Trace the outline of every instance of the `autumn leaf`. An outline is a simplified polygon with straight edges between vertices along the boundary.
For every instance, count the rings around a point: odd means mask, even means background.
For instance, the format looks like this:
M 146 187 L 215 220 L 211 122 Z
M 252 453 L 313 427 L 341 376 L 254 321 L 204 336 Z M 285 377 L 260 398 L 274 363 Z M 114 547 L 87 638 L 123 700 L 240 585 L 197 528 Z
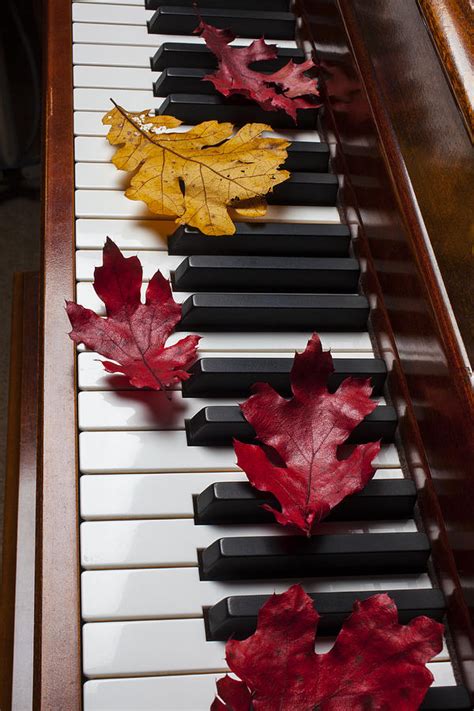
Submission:
M 416 711 L 433 681 L 433 676 L 425 665 L 442 650 L 443 625 L 425 616 L 416 617 L 407 625 L 398 624 L 397 606 L 387 594 L 378 594 L 355 604 L 351 616 L 345 621 L 332 649 L 324 654 L 315 654 L 314 648 L 319 616 L 310 598 L 298 584 L 282 594 L 271 596 L 260 610 L 256 632 L 244 641 L 228 640 L 226 647 L 226 658 L 230 669 L 240 680 L 225 677 L 217 682 L 218 696 L 210 711 L 355 711 Z
M 328 379 L 334 370 L 331 354 L 323 351 L 318 334 L 313 334 L 304 352 L 296 354 L 290 376 L 293 397 L 289 399 L 282 398 L 268 383 L 258 383 L 252 387 L 254 393 L 241 407 L 244 416 L 255 430 L 259 444 L 246 444 L 234 440 L 237 463 L 255 488 L 273 493 L 281 505 L 281 512 L 265 505 L 281 525 L 292 525 L 309 535 L 320 520 L 347 496 L 362 490 L 375 473 L 371 463 L 380 449 L 380 442 L 357 445 L 347 459 L 338 459 L 338 449 L 362 420 L 375 409 L 376 404 L 370 397 L 372 389 L 369 380 L 345 379 L 334 394 L 328 391 Z
M 222 30 L 208 24 L 202 20 L 195 30 L 205 41 L 218 60 L 218 70 L 204 77 L 202 81 L 210 81 L 218 92 L 227 97 L 233 94 L 240 94 L 256 102 L 266 111 L 284 110 L 296 122 L 298 109 L 313 109 L 320 105 L 302 97 L 307 96 L 315 97 L 319 96 L 317 80 L 304 75 L 307 71 L 315 66 L 311 58 L 300 64 L 295 63 L 291 60 L 281 69 L 271 74 L 249 68 L 251 64 L 258 61 L 275 59 L 279 53 L 276 45 L 268 45 L 263 38 L 253 41 L 248 47 L 233 47 L 229 45 L 236 37 L 230 30 Z
M 190 377 L 186 370 L 195 359 L 199 336 L 187 336 L 168 348 L 164 344 L 181 317 L 181 306 L 174 301 L 168 281 L 157 271 L 147 286 L 145 304 L 141 303 L 142 267 L 137 256 L 125 258 L 113 241 L 108 238 L 103 250 L 103 265 L 94 270 L 94 289 L 106 307 L 106 318 L 101 318 L 91 310 L 70 301 L 66 302 L 66 308 L 72 327 L 69 337 L 77 343 L 83 343 L 90 349 L 113 361 L 102 361 L 107 373 L 123 373 L 134 387 L 141 388 L 146 387 L 159 390 Z
M 213 121 L 204 122 L 185 132 L 164 132 L 180 125 L 181 121 L 169 116 L 155 116 L 149 111 L 130 113 L 117 105 L 103 117 L 103 123 L 111 126 L 107 138 L 112 145 L 119 146 L 112 160 L 118 169 L 135 172 L 125 193 L 128 198 L 145 202 L 151 211 L 164 217 L 175 217 L 178 224 L 186 224 L 197 228 L 207 235 L 231 235 L 236 230 L 228 211 L 233 207 L 238 215 L 241 201 L 242 215 L 247 219 L 265 214 L 266 206 L 263 197 L 277 185 L 290 177 L 289 171 L 277 169 L 286 160 L 289 143 L 280 138 L 262 137 L 263 131 L 271 131 L 271 127 L 264 124 L 247 124 L 235 133 L 232 124 Z

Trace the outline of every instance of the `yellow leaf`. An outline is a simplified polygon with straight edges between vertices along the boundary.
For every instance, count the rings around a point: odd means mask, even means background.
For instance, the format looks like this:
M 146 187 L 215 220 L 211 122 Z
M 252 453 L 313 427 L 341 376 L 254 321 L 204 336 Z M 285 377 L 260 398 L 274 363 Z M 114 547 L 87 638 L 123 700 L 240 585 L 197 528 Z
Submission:
M 235 233 L 235 227 L 229 213 L 230 209 L 245 219 L 265 215 L 266 204 L 263 198 L 273 187 L 289 178 L 289 172 L 277 168 L 286 160 L 289 143 L 282 139 L 262 137 L 262 133 L 272 128 L 264 124 L 247 124 L 235 133 L 232 124 L 213 121 L 204 122 L 185 132 L 165 132 L 180 125 L 180 121 L 170 116 L 155 116 L 149 111 L 130 113 L 117 105 L 103 117 L 103 123 L 111 126 L 107 138 L 112 145 L 119 146 L 112 160 L 118 169 L 135 172 L 124 195 L 131 199 L 144 201 L 152 212 L 167 217 L 175 217 L 177 223 L 193 226 L 210 235 L 226 235 Z

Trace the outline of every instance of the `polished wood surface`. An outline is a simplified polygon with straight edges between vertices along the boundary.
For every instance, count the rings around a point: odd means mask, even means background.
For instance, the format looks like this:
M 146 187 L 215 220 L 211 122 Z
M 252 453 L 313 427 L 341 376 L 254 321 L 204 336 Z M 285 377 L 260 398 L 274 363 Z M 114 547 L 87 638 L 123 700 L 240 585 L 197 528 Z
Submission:
M 432 38 L 456 99 L 465 121 L 472 142 L 474 135 L 474 94 L 473 77 L 474 73 L 473 60 L 472 26 L 473 12 L 472 4 L 467 0 L 418 0 L 420 6 L 431 33 Z
M 38 274 L 16 274 L 14 282 L 11 339 L 7 450 L 3 544 L 3 557 L 0 606 L 0 709 L 16 711 L 27 711 L 33 708 L 34 611 L 35 595 L 35 553 L 38 386 L 39 335 L 38 330 L 39 281 Z
M 63 0 L 49 0 L 46 4 L 44 145 L 43 214 L 43 269 L 41 330 L 42 366 L 40 421 L 42 434 L 39 464 L 40 496 L 39 518 L 37 647 L 35 673 L 35 688 L 36 708 L 42 711 L 74 711 L 81 708 L 81 661 L 78 532 L 78 517 L 76 397 L 73 344 L 67 337 L 69 326 L 64 307 L 64 299 L 74 299 L 74 193 L 73 170 L 72 45 L 71 3 Z
M 416 482 L 426 530 L 430 537 L 436 570 L 447 601 L 449 622 L 465 684 L 474 695 L 474 646 L 472 582 L 474 578 L 473 455 L 473 406 L 470 374 L 451 304 L 471 353 L 468 323 L 472 316 L 467 287 L 469 283 L 468 234 L 472 182 L 469 178 L 470 143 L 417 6 L 410 0 L 401 0 L 393 5 L 377 0 L 369 5 L 361 0 L 306 0 L 306 31 L 325 72 L 326 107 L 320 128 L 329 140 L 335 142 L 333 166 L 344 178 L 340 204 L 356 238 L 356 250 L 362 259 L 364 286 L 372 306 L 371 323 L 379 351 L 388 364 L 390 393 L 399 416 L 399 431 L 406 468 Z

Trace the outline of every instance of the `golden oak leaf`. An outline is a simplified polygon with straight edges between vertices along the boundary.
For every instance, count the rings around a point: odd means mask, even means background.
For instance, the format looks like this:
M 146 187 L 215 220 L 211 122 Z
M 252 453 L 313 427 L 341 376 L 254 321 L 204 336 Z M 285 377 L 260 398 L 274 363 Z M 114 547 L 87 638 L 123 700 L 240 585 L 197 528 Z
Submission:
M 103 117 L 103 123 L 111 126 L 107 138 L 112 145 L 119 146 L 112 160 L 118 169 L 135 172 L 124 195 L 131 199 L 144 201 L 152 212 L 165 217 L 175 217 L 178 224 L 186 224 L 197 228 L 207 235 L 230 235 L 236 231 L 229 213 L 231 209 L 246 219 L 265 215 L 266 204 L 263 198 L 273 187 L 289 178 L 289 172 L 277 168 L 286 160 L 288 143 L 282 139 L 261 136 L 264 131 L 270 131 L 271 127 L 264 124 L 247 124 L 235 133 L 232 123 L 204 122 L 184 132 L 170 132 L 182 123 L 172 116 L 156 116 L 148 111 L 130 113 L 117 105 Z

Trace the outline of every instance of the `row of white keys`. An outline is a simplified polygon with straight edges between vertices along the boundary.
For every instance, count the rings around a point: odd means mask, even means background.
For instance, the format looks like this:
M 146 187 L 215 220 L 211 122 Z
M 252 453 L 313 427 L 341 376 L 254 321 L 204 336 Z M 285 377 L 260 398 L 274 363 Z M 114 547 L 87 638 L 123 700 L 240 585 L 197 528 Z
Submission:
M 216 452 L 209 448 L 188 448 L 182 431 L 152 433 L 166 436 L 160 443 L 150 442 L 145 431 L 124 431 L 114 445 L 108 432 L 86 432 L 81 435 L 81 470 L 121 472 L 81 476 L 81 516 L 91 519 L 82 525 L 82 554 L 85 567 L 125 567 L 125 569 L 89 570 L 82 575 L 83 616 L 86 620 L 179 617 L 202 617 L 202 608 L 230 594 L 265 594 L 286 588 L 289 583 L 202 583 L 198 576 L 196 550 L 224 535 L 263 535 L 265 531 L 285 535 L 279 527 L 196 527 L 192 518 L 192 496 L 217 479 L 241 480 L 245 477 L 235 466 L 233 450 Z M 131 7 L 101 6 L 84 3 L 74 9 L 76 22 L 74 34 L 77 44 L 75 50 L 75 81 L 77 188 L 107 191 L 127 185 L 120 172 L 98 163 L 109 161 L 114 150 L 102 139 L 109 128 L 101 124 L 102 113 L 110 108 L 109 96 L 129 109 L 158 108 L 162 100 L 153 97 L 151 84 L 156 77 L 148 68 L 148 59 L 161 41 L 143 31 L 148 12 Z M 84 674 L 103 676 L 216 670 L 225 668 L 223 644 L 206 642 L 203 620 L 154 619 L 143 622 L 88 623 L 84 629 Z M 123 247 L 154 250 L 154 255 L 140 254 L 147 279 L 158 268 L 167 274 L 176 267 L 177 259 L 164 254 L 157 260 L 156 250 L 166 250 L 166 236 L 177 228 L 171 221 L 144 220 L 128 222 L 127 217 L 150 217 L 146 210 L 118 207 L 114 196 L 105 197 L 103 192 L 95 196 L 78 194 L 78 218 L 77 231 L 77 247 L 101 249 L 106 234 Z M 208 708 L 213 694 L 202 682 L 214 684 L 214 676 L 184 677 L 192 683 L 183 685 L 181 676 L 173 694 L 171 677 L 101 681 L 85 685 L 85 711 L 133 711 L 143 708 L 170 708 L 171 695 L 176 698 L 176 708 Z M 154 393 L 126 395 L 118 408 L 121 393 L 95 392 L 80 394 L 80 426 L 152 426 L 150 403 L 163 396 Z M 296 347 L 304 347 L 308 334 L 267 334 L 244 334 L 243 343 L 240 334 L 208 334 L 204 345 L 232 356 L 234 347 L 249 354 L 263 350 L 287 355 Z M 307 209 L 276 207 L 269 219 L 317 222 L 340 221 L 336 210 L 324 208 L 309 215 Z M 98 254 L 77 254 L 78 292 L 90 307 L 92 268 L 101 262 Z M 336 348 L 355 348 L 356 353 L 373 353 L 367 334 L 331 334 L 327 340 Z M 307 582 L 307 590 L 366 589 L 367 581 L 353 580 Z M 405 578 L 370 581 L 375 590 L 393 587 L 429 587 L 427 576 L 413 576 L 410 582 Z M 386 448 L 379 464 L 400 465 L 393 447 Z M 89 384 L 105 379 L 96 362 Z M 142 465 L 153 460 L 155 474 L 141 475 Z M 393 530 L 389 524 L 370 522 L 371 530 Z M 378 476 L 401 476 L 400 469 L 378 471 Z M 201 42 L 200 38 L 165 37 L 161 40 Z M 399 523 L 400 530 L 416 530 L 413 522 Z M 160 565 L 149 569 L 129 568 L 133 565 Z M 81 352 L 80 359 L 93 359 L 95 354 Z M 224 464 L 223 471 L 211 471 L 219 461 Z M 331 643 L 323 642 L 318 646 L 322 652 Z M 128 448 L 138 434 L 137 448 Z M 111 445 L 115 455 L 113 462 L 107 446 Z M 172 467 L 162 467 L 174 457 Z M 194 399 L 194 408 L 205 404 Z M 185 474 L 191 465 L 197 472 Z M 162 565 L 194 566 L 168 568 Z M 179 402 L 188 407 L 193 400 Z M 295 133 L 294 140 L 306 140 Z M 279 46 L 295 46 L 280 41 Z
M 78 353 L 78 366 L 77 370 L 79 391 L 131 390 L 136 391 L 130 384 L 127 378 L 118 374 L 111 375 L 106 372 L 102 364 L 100 355 L 90 351 Z M 337 363 L 338 359 L 368 359 L 373 353 L 347 352 L 341 351 L 335 354 L 334 359 Z M 199 348 L 197 357 L 231 358 L 237 355 L 231 351 L 215 352 L 207 352 Z M 291 360 L 294 356 L 294 350 L 286 352 L 266 352 L 258 353 L 258 358 L 285 358 Z M 250 358 L 257 357 L 248 352 L 239 353 L 239 357 Z M 177 383 L 170 388 L 176 390 L 181 389 L 181 384 Z
M 182 675 L 153 677 L 111 679 L 102 679 L 87 681 L 84 687 L 84 711 L 156 711 L 161 708 L 170 711 L 208 711 L 216 692 L 216 681 L 222 674 L 199 674 L 197 675 Z M 434 662 L 427 665 L 434 676 L 433 686 L 452 686 L 456 684 L 454 673 L 451 663 L 447 662 Z
M 100 431 L 82 432 L 79 437 L 80 465 L 82 473 L 126 473 L 208 471 L 238 471 L 235 461 L 235 454 L 232 447 L 224 447 L 188 446 L 185 431 Z M 395 444 L 383 445 L 373 461 L 374 468 L 400 469 L 400 460 Z M 346 451 L 343 446 L 340 452 L 343 456 Z
M 194 515 L 193 497 L 199 494 L 215 482 L 247 481 L 245 474 L 239 470 L 234 472 L 191 472 L 151 474 L 101 474 L 82 475 L 80 479 L 80 507 L 81 518 L 86 521 L 93 520 L 159 519 L 186 518 L 192 519 Z M 375 472 L 374 479 L 390 480 L 404 478 L 401 469 L 380 469 Z

